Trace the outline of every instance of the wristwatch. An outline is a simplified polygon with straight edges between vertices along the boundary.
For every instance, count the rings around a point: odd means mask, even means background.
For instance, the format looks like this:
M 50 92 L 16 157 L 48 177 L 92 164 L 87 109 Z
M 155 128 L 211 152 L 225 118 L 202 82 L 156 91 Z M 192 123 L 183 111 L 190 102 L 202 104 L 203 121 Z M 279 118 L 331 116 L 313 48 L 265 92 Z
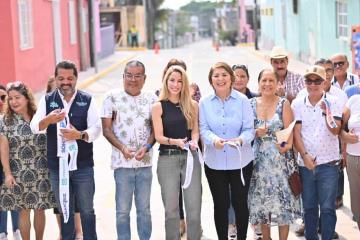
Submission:
M 81 131 L 80 134 L 80 138 L 81 140 L 85 140 L 86 135 L 84 131 Z

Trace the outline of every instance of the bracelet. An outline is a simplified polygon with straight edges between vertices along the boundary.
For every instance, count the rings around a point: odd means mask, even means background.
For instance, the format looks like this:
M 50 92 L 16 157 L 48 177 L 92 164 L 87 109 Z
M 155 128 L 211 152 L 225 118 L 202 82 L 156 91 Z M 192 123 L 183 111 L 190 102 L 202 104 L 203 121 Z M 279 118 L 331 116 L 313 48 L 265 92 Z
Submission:
M 170 138 L 168 138 L 167 141 L 168 145 L 172 145 L 170 143 Z
M 145 147 L 146 147 L 146 151 L 148 152 L 152 147 L 152 144 L 148 143 L 142 146 Z

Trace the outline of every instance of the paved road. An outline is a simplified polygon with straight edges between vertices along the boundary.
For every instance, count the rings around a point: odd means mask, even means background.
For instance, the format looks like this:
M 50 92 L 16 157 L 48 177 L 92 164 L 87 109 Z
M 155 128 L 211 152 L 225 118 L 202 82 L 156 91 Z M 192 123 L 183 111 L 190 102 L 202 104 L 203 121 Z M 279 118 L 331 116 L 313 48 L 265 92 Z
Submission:
M 119 67 L 102 78 L 87 87 L 86 90 L 93 94 L 97 101 L 99 108 L 103 99 L 104 93 L 111 89 L 119 87 L 122 88 L 122 81 L 121 76 L 125 64 L 121 64 L 121 60 L 127 58 L 135 58 L 141 60 L 146 66 L 147 79 L 143 90 L 154 91 L 160 87 L 161 81 L 162 69 L 170 58 L 179 58 L 184 60 L 187 64 L 190 81 L 198 83 L 204 96 L 212 91 L 207 78 L 209 70 L 211 65 L 218 61 L 224 61 L 230 64 L 246 64 L 250 71 L 251 80 L 249 85 L 251 89 L 256 91 L 257 87 L 257 74 L 261 69 L 270 67 L 269 62 L 263 58 L 263 53 L 256 53 L 249 48 L 231 47 L 222 47 L 219 52 L 215 52 L 211 45 L 211 41 L 202 41 L 182 48 L 169 50 L 160 50 L 160 54 L 155 55 L 153 51 L 135 52 L 118 52 L 114 55 L 104 60 L 99 63 L 100 70 L 105 68 L 115 63 L 119 63 Z M 95 201 L 95 209 L 97 216 L 97 227 L 99 240 L 116 240 L 115 217 L 114 186 L 113 173 L 110 167 L 110 146 L 102 136 L 94 143 L 96 188 Z M 152 239 L 159 240 L 164 239 L 164 212 L 161 199 L 160 190 L 156 174 L 156 164 L 157 154 L 154 157 L 153 177 L 151 201 L 151 208 L 153 224 L 153 230 Z M 337 230 L 341 236 L 341 239 L 360 239 L 360 234 L 356 227 L 355 223 L 350 220 L 352 216 L 349 207 L 349 200 L 348 185 L 346 181 L 345 190 L 345 207 L 338 211 L 338 221 Z M 204 239 L 217 239 L 213 219 L 213 207 L 212 200 L 208 185 L 205 176 L 203 175 L 202 223 L 204 235 Z M 57 228 L 54 216 L 51 211 L 47 211 L 46 239 L 56 239 Z M 136 214 L 134 209 L 131 214 L 132 239 L 138 239 L 136 231 Z M 303 72 L 305 65 L 295 61 L 290 60 L 290 68 L 299 72 Z M 291 228 L 289 239 L 300 239 L 293 234 L 293 230 L 299 225 L 295 223 Z M 92 70 L 85 73 L 80 74 L 81 81 L 93 74 Z M 277 234 L 277 229 L 273 228 L 273 239 L 278 239 Z M 249 227 L 248 235 L 248 239 L 252 239 L 252 232 Z

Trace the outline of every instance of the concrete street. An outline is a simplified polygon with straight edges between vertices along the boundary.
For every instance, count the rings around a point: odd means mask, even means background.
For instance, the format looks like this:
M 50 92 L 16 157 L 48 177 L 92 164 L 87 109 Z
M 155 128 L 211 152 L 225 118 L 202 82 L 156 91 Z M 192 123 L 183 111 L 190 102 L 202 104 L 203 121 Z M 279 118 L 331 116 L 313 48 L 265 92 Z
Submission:
M 100 109 L 104 94 L 109 90 L 115 88 L 122 88 L 122 75 L 125 64 L 120 60 L 129 59 L 137 59 L 143 62 L 146 67 L 147 79 L 143 90 L 153 92 L 161 86 L 162 69 L 170 58 L 178 58 L 184 60 L 188 66 L 188 73 L 191 82 L 196 82 L 200 87 L 203 96 L 211 93 L 212 89 L 208 81 L 208 73 L 211 65 L 218 61 L 224 61 L 230 64 L 244 64 L 248 66 L 251 78 L 249 86 L 253 90 L 257 91 L 257 75 L 261 69 L 271 67 L 269 61 L 265 58 L 266 53 L 253 51 L 253 47 L 221 47 L 219 53 L 213 49 L 210 41 L 201 41 L 179 49 L 161 50 L 157 56 L 150 50 L 139 52 L 117 52 L 112 56 L 99 62 L 100 72 L 117 63 L 116 69 L 99 79 L 91 80 L 92 84 L 87 84 L 88 79 L 94 74 L 93 70 L 81 73 L 79 81 L 86 90 L 93 94 Z M 95 162 L 95 179 L 96 183 L 95 210 L 97 217 L 97 226 L 98 238 L 102 240 L 116 240 L 115 216 L 114 185 L 113 172 L 110 168 L 110 158 L 111 150 L 110 145 L 102 136 L 94 142 Z M 151 208 L 153 224 L 152 240 L 164 240 L 164 213 L 156 171 L 156 165 L 157 153 L 153 159 L 153 178 L 151 200 Z M 347 239 L 351 240 L 360 239 L 360 233 L 352 219 L 350 208 L 348 183 L 346 178 L 344 201 L 344 206 L 337 211 L 338 220 L 336 229 L 342 239 Z M 202 222 L 204 239 L 217 239 L 213 217 L 213 204 L 207 181 L 203 173 Z M 47 221 L 44 239 L 51 240 L 56 239 L 58 234 L 57 225 L 52 210 L 47 210 Z M 302 73 L 307 66 L 290 58 L 290 69 Z M 136 229 L 136 213 L 134 205 L 131 217 L 132 239 L 138 239 Z M 291 226 L 290 239 L 302 239 L 295 236 L 294 231 L 299 225 L 300 221 Z M 278 239 L 277 228 L 273 227 L 272 239 Z M 249 226 L 248 239 L 252 239 L 252 231 Z

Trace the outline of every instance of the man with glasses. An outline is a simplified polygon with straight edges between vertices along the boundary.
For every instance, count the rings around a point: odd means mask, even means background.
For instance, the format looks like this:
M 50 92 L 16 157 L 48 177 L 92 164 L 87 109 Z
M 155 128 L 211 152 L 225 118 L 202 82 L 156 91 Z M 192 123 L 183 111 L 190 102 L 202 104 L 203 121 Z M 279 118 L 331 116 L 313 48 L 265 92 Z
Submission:
M 337 53 L 331 57 L 331 60 L 334 66 L 335 71 L 334 72 L 334 76 L 332 81 L 332 85 L 333 85 L 343 90 L 344 90 L 348 87 L 356 84 L 359 83 L 359 77 L 353 74 L 347 72 L 349 65 L 349 63 L 346 55 L 345 54 Z
M 288 65 L 288 54 L 283 48 L 278 46 L 274 46 L 271 52 L 270 57 L 270 62 L 277 77 L 278 81 L 278 86 L 277 95 L 281 97 L 284 96 L 291 102 L 304 87 L 304 81 L 303 77 L 299 74 L 291 72 L 287 69 Z
M 101 132 L 101 124 L 96 107 L 95 101 L 91 95 L 83 91 L 76 89 L 78 73 L 76 66 L 73 62 L 66 60 L 57 64 L 55 68 L 55 78 L 56 90 L 46 94 L 40 101 L 36 113 L 31 122 L 31 128 L 34 133 L 46 132 L 47 138 L 47 148 L 48 166 L 50 170 L 50 179 L 57 203 L 61 212 L 61 234 L 63 240 L 71 240 L 78 239 L 75 235 L 74 212 L 74 200 L 79 207 L 83 232 L 83 238 L 87 240 L 97 240 L 96 225 L 96 218 L 93 203 L 95 191 L 93 149 L 93 141 L 98 137 Z
M 137 226 L 139 239 L 144 240 L 149 240 L 151 236 L 152 228 L 150 209 L 150 196 L 152 177 L 152 155 L 151 148 L 155 141 L 151 122 L 151 108 L 157 98 L 153 93 L 141 91 L 146 80 L 145 67 L 141 62 L 134 60 L 126 64 L 123 76 L 123 84 L 124 90 L 120 89 L 115 89 L 106 94 L 101 114 L 103 130 L 103 134 L 112 146 L 111 168 L 114 169 L 114 177 L 116 185 L 115 200 L 116 198 L 116 224 L 118 240 L 132 240 L 130 226 L 130 213 L 132 205 L 132 200 L 134 196 L 137 213 Z
M 339 158 L 339 144 L 338 135 L 340 130 L 341 124 L 342 109 L 336 97 L 324 92 L 324 85 L 326 77 L 325 68 L 315 65 L 306 70 L 305 79 L 305 84 L 308 94 L 307 96 L 297 98 L 293 101 L 292 106 L 296 123 L 294 130 L 294 145 L 298 153 L 299 166 L 303 187 L 302 198 L 304 211 L 305 231 L 305 235 L 306 239 L 319 239 L 317 234 L 319 215 L 319 207 L 321 218 L 321 233 L 322 239 L 331 239 L 335 230 L 336 221 L 335 202 L 337 191 L 339 166 L 340 162 Z

